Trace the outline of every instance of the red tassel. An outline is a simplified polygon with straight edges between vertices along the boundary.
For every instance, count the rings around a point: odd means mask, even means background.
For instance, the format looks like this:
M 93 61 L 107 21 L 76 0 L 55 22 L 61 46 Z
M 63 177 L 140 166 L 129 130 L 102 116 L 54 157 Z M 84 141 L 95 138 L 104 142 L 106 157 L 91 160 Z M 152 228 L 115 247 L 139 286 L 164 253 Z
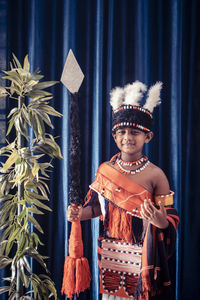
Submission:
M 70 236 L 69 241 L 69 255 L 65 260 L 63 280 L 62 288 L 61 293 L 66 294 L 68 298 L 72 299 L 73 295 L 77 295 L 85 290 L 90 287 L 91 276 L 89 266 L 87 259 L 83 257 L 83 246 L 81 228 L 80 220 L 72 223 Z
M 76 262 L 76 290 L 75 292 L 78 296 L 80 292 L 82 292 L 87 289 L 90 288 L 90 283 L 91 279 L 90 270 L 89 266 L 88 261 L 85 257 L 80 258 L 82 259 L 77 259 Z
M 111 204 L 109 204 L 109 232 L 111 235 L 111 236 L 116 238 L 117 239 L 122 239 L 129 243 L 131 242 L 132 232 L 132 217 L 123 211 Z
M 62 287 L 61 293 L 67 294 L 67 295 L 71 300 L 73 296 L 74 293 L 75 295 L 75 279 L 74 275 L 75 265 L 75 259 L 68 256 L 65 261 L 64 268 L 63 282 Z

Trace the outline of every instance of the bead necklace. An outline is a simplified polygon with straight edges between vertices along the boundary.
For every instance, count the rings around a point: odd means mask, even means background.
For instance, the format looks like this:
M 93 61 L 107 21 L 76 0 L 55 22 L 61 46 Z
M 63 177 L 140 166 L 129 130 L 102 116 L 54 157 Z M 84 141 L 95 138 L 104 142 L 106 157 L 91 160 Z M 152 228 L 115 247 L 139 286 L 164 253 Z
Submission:
M 142 171 L 149 165 L 150 161 L 148 160 L 140 167 L 134 170 L 127 170 L 123 168 L 120 164 L 118 158 L 116 161 L 117 166 L 122 173 L 130 174 L 133 175 L 137 173 L 140 173 Z
M 142 157 L 135 161 L 130 162 L 122 160 L 120 155 L 119 159 L 118 157 L 118 161 L 121 166 L 130 166 L 130 167 L 135 165 L 137 165 L 135 166 L 140 165 L 145 162 L 149 160 L 148 159 L 146 155 L 145 157 L 144 154 Z

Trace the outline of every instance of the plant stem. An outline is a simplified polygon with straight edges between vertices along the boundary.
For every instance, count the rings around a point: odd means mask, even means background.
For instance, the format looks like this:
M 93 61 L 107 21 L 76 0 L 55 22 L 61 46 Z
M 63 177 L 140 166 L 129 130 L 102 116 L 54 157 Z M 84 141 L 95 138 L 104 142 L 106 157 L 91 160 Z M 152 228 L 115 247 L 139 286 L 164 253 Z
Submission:
M 17 293 L 16 300 L 19 300 L 20 298 L 23 294 L 23 286 L 20 275 L 20 271 L 18 267 L 17 268 L 17 276 L 16 289 Z M 19 202 L 22 198 L 23 200 L 24 189 L 23 185 L 20 181 L 18 184 L 18 200 Z M 24 145 L 24 139 L 20 133 L 20 132 L 17 133 L 18 141 L 18 150 L 22 148 Z M 19 95 L 18 100 L 18 109 L 21 109 L 22 105 L 22 99 Z M 22 205 L 18 204 L 18 216 L 20 215 L 21 211 L 21 206 Z

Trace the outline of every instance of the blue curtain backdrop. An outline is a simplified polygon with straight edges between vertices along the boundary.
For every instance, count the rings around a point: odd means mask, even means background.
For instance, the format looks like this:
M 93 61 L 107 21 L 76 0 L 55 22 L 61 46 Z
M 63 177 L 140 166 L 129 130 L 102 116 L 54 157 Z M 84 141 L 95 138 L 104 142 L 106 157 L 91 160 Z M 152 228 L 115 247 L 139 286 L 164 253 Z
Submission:
M 21 61 L 28 52 L 32 70 L 39 67 L 47 80 L 59 80 L 68 51 L 72 49 L 85 75 L 84 81 L 80 91 L 81 153 L 81 180 L 83 193 L 87 192 L 88 186 L 94 178 L 98 165 L 103 161 L 107 160 L 117 151 L 111 136 L 111 110 L 109 104 L 109 92 L 111 88 L 138 80 L 150 85 L 159 80 L 163 81 L 162 104 L 155 112 L 154 138 L 151 143 L 145 150 L 151 161 L 161 167 L 168 177 L 171 187 L 175 192 L 175 205 L 178 210 L 181 220 L 178 232 L 176 252 L 170 263 L 174 289 L 174 300 L 199 299 L 200 231 L 199 218 L 200 170 L 200 124 L 199 120 L 200 104 L 200 25 L 199 21 L 200 1 L 196 0 L 69 0 L 0 0 L 0 69 L 7 69 L 12 51 Z M 65 88 L 60 84 L 53 89 L 54 97 L 53 106 L 64 115 L 63 119 L 53 120 L 55 126 L 54 135 L 60 136 L 59 142 L 64 156 L 64 161 L 54 161 L 54 170 L 50 179 L 51 198 L 50 202 L 53 212 L 39 219 L 46 233 L 42 238 L 46 246 L 39 250 L 45 255 L 51 256 L 48 264 L 52 278 L 56 284 L 60 299 L 65 299 L 60 294 L 64 259 L 67 253 L 68 236 L 70 224 L 66 222 L 65 213 L 68 203 L 68 156 L 69 134 L 68 114 L 69 98 Z M 99 299 L 97 257 L 98 219 L 82 223 L 85 254 L 90 262 L 93 279 L 90 291 L 80 295 L 80 299 Z M 0 104 L 0 144 L 5 143 L 5 116 L 12 105 L 2 100 Z M 34 264 L 34 271 L 42 272 L 38 265 Z M 1 271 L 1 277 L 5 276 L 5 271 Z M 1 299 L 6 300 L 6 296 L 1 295 Z

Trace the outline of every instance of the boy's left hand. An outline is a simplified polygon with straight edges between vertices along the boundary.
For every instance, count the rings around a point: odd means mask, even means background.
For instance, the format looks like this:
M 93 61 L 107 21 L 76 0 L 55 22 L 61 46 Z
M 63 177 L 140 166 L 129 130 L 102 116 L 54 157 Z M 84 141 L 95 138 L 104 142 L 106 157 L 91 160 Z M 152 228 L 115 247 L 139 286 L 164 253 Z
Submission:
M 141 213 L 142 218 L 148 221 L 155 226 L 161 229 L 164 229 L 168 227 L 169 223 L 166 217 L 167 217 L 167 214 L 163 204 L 160 201 L 159 203 L 160 209 L 158 209 L 152 204 L 151 200 L 144 200 L 144 204 L 141 204 L 141 210 L 140 215 Z

